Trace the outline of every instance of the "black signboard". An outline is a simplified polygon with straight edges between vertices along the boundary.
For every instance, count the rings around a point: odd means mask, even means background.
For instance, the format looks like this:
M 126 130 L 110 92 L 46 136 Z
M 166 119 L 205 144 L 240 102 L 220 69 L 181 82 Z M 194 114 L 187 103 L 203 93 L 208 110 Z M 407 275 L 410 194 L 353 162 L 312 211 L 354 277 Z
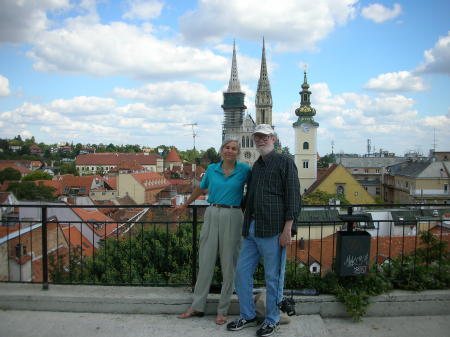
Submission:
M 370 258 L 370 249 L 371 237 L 369 233 L 365 231 L 355 231 L 351 232 L 345 231 L 338 231 L 337 234 L 335 272 L 341 276 L 362 275 L 368 273 Z

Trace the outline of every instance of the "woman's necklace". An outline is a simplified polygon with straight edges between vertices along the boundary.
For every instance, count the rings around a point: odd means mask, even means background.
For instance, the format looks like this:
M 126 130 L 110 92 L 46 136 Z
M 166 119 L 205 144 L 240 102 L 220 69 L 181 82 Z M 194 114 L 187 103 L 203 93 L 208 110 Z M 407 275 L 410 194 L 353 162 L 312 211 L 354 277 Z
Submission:
M 234 169 L 234 167 L 228 168 L 227 168 L 223 166 L 222 165 L 222 169 L 225 176 L 228 177 L 230 174 L 231 176 L 231 174 Z

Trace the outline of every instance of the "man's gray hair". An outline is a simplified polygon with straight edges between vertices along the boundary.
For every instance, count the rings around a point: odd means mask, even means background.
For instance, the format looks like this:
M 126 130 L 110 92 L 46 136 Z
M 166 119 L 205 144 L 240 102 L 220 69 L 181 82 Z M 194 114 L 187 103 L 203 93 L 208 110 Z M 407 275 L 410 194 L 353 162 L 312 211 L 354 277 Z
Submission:
M 222 155 L 223 148 L 228 144 L 231 142 L 236 142 L 238 151 L 238 155 L 240 154 L 241 148 L 239 141 L 237 138 L 232 137 L 224 140 L 221 146 L 220 145 L 219 155 Z

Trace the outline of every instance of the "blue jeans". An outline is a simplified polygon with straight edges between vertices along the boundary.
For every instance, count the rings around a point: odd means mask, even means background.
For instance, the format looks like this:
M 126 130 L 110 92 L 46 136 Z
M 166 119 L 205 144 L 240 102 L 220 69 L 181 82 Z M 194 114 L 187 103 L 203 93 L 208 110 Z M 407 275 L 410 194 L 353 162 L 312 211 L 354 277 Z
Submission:
M 261 257 L 263 258 L 266 286 L 266 312 L 265 321 L 269 323 L 278 323 L 280 318 L 280 312 L 277 304 L 281 301 L 283 292 L 286 257 L 286 250 L 279 245 L 279 234 L 268 238 L 263 238 L 255 237 L 255 223 L 253 220 L 250 225 L 249 236 L 244 238 L 241 249 L 236 268 L 235 286 L 240 305 L 240 317 L 247 320 L 252 319 L 256 316 L 255 304 L 253 298 L 253 275 Z

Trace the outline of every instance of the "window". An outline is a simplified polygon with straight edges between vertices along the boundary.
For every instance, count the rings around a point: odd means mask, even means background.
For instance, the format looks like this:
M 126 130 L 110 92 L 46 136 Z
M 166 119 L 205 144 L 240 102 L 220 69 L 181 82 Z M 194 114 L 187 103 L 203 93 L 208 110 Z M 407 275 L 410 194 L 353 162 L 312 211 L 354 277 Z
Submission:
M 308 100 L 308 96 L 309 95 L 305 94 L 303 96 L 304 101 L 307 101 Z
M 247 135 L 246 140 L 246 147 L 249 147 L 250 143 L 249 142 L 249 138 Z
M 448 187 L 450 186 L 448 184 L 444 184 L 444 192 L 447 193 L 448 193 L 449 189 Z
M 307 150 L 308 148 L 309 150 L 309 143 L 308 142 L 304 142 L 303 145 L 303 149 Z
M 356 191 L 354 193 L 355 198 L 356 197 L 360 194 Z
M 242 136 L 242 147 L 245 147 L 245 136 Z
M 369 173 L 369 170 L 368 169 L 364 169 L 365 174 L 366 173 Z
M 304 162 L 303 160 L 303 168 L 308 168 L 309 166 L 309 161 L 305 160 Z
M 336 191 L 337 195 L 338 194 L 344 195 L 344 187 L 342 186 L 337 186 Z
M 380 195 L 380 189 L 378 186 L 376 189 L 376 195 Z
M 26 255 L 26 247 L 25 245 L 17 244 L 15 247 L 16 253 L 16 257 L 19 258 Z
M 263 108 L 261 111 L 261 124 L 265 124 L 265 111 Z
M 380 173 L 380 169 L 376 169 L 376 173 Z
M 409 187 L 409 183 L 407 182 L 405 182 L 405 187 L 408 188 Z

